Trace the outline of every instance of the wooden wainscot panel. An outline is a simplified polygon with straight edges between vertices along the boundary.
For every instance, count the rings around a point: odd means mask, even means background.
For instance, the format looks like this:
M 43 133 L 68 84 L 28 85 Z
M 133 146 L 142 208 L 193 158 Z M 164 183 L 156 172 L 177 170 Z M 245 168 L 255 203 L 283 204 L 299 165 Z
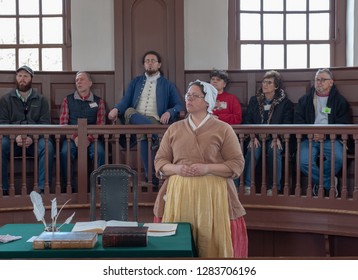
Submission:
M 68 84 L 61 83 L 61 84 L 54 83 L 52 84 L 51 85 L 51 96 L 50 100 L 51 106 L 51 113 L 52 123 L 54 124 L 59 124 L 60 108 L 64 98 L 69 94 L 74 92 L 75 91 L 75 87 L 74 83 Z

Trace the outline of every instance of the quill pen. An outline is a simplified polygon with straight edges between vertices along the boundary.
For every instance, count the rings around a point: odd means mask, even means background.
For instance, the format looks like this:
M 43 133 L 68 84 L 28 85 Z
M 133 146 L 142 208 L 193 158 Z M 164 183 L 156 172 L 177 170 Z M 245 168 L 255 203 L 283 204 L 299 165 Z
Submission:
M 51 211 L 52 227 L 52 228 L 53 233 L 56 225 L 57 213 L 57 201 L 55 197 L 52 201 L 51 199 Z
M 30 194 L 30 198 L 32 202 L 34 208 L 33 211 L 37 220 L 38 221 L 42 221 L 46 228 L 46 226 L 47 226 L 44 218 L 45 214 L 45 210 L 42 199 L 41 195 L 34 191 L 33 190 Z
M 65 222 L 59 226 L 58 231 L 63 225 L 68 224 L 70 223 L 72 219 L 75 214 L 75 211 L 71 216 L 67 218 Z
M 52 226 L 54 228 L 57 221 L 57 219 L 59 215 L 64 207 L 70 200 L 70 199 L 66 201 L 62 206 L 58 212 L 57 214 L 57 203 L 56 206 L 56 214 L 54 218 L 53 217 Z M 70 217 L 72 220 L 72 218 L 74 214 Z M 66 222 L 69 218 L 64 222 L 66 223 Z M 68 224 L 70 222 L 69 220 Z

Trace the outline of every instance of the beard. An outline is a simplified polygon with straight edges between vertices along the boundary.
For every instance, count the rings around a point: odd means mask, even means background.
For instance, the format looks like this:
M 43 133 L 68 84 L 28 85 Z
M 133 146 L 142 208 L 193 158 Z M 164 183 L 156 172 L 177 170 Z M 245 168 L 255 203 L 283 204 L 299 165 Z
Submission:
M 20 84 L 20 83 L 16 81 L 16 89 L 21 92 L 26 92 L 30 90 L 32 86 L 32 81 L 31 81 L 26 84 Z
M 150 76 L 151 76 L 157 73 L 159 70 L 149 69 L 148 68 L 145 72 Z

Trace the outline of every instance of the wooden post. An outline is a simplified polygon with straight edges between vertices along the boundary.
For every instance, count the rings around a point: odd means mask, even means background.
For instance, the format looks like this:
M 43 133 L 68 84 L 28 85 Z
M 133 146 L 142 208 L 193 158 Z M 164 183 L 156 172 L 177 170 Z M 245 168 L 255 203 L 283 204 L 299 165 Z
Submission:
M 79 203 L 86 203 L 88 198 L 87 194 L 88 192 L 88 180 L 87 149 L 88 145 L 87 141 L 87 119 L 78 119 L 78 161 L 77 159 L 78 165 L 78 187 Z

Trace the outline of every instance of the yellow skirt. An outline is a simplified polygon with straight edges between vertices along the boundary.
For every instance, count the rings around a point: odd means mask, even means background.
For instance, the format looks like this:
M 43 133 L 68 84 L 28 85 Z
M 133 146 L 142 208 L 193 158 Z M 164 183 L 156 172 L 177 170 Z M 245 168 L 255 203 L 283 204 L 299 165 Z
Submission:
M 224 258 L 233 257 L 233 252 L 231 236 L 227 188 L 227 183 L 225 178 L 211 175 L 198 177 L 185 177 L 174 175 L 169 178 L 165 200 L 166 200 L 162 222 L 191 222 L 193 235 L 199 257 L 206 258 Z

